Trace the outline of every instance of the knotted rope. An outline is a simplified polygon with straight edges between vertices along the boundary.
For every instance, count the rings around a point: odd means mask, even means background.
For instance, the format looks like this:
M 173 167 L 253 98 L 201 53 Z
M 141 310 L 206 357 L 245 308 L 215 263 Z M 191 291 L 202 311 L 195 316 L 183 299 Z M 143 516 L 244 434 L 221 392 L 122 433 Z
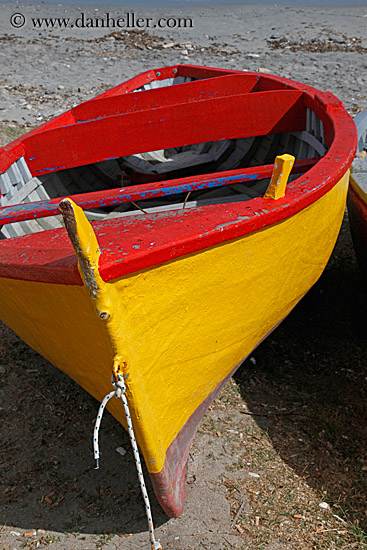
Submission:
M 108 402 L 112 397 L 121 398 L 122 401 L 127 422 L 128 431 L 136 465 L 139 482 L 145 505 L 151 546 L 152 550 L 162 550 L 162 547 L 159 542 L 155 540 L 154 530 L 150 504 L 142 470 L 139 452 L 136 441 L 129 408 L 125 393 L 126 391 L 126 387 L 123 375 L 117 374 L 118 381 L 116 383 L 112 377 L 111 382 L 115 390 L 107 394 L 101 403 L 95 423 L 93 443 L 94 449 L 95 469 L 99 469 L 99 431 L 104 411 Z

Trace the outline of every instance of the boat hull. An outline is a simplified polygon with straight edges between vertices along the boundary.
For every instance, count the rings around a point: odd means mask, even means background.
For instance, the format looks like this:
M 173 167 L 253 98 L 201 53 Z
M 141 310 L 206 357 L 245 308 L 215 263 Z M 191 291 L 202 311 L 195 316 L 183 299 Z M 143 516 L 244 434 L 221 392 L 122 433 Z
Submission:
M 354 120 L 358 134 L 358 152 L 352 166 L 347 203 L 348 207 L 349 222 L 352 238 L 357 259 L 360 268 L 364 276 L 367 277 L 367 164 L 366 155 L 367 133 L 367 112 L 366 110 L 359 113 Z
M 367 197 L 365 197 L 360 193 L 360 189 L 353 185 L 352 178 L 351 179 L 351 184 L 349 189 L 347 201 L 349 222 L 352 238 L 358 264 L 364 276 L 367 276 Z
M 287 218 L 253 232 L 104 283 L 105 302 L 110 304 L 112 317 L 102 321 L 86 286 L 68 279 L 68 284 L 28 281 L 15 278 L 0 278 L 0 318 L 25 341 L 99 400 L 112 389 L 109 382 L 114 359 L 118 356 L 124 365 L 128 395 L 136 436 L 153 483 L 158 500 L 168 515 L 177 516 L 183 511 L 185 492 L 185 466 L 190 446 L 201 418 L 227 379 L 260 342 L 282 321 L 321 275 L 332 251 L 343 219 L 348 183 L 348 171 L 336 185 L 310 205 Z M 119 400 L 110 400 L 108 408 L 121 424 L 127 426 Z

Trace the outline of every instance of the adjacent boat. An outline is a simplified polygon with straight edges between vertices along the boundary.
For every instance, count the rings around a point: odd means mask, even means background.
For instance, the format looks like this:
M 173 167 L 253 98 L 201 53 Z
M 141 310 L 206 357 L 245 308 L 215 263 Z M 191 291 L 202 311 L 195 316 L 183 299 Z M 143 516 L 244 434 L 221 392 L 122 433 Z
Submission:
M 124 375 L 134 428 L 159 502 L 170 517 L 180 515 L 185 496 L 185 466 L 192 439 L 208 406 L 244 359 L 288 314 L 320 276 L 334 247 L 344 213 L 350 165 L 355 155 L 357 138 L 353 121 L 335 95 L 277 76 L 192 66 L 174 66 L 148 72 L 61 115 L 0 150 L 1 219 L 0 262 L 0 318 L 25 341 L 99 400 L 110 390 L 111 373 Z M 110 412 L 126 427 L 121 402 L 110 400 Z M 285 175 L 277 155 L 285 155 L 282 161 L 290 167 L 296 159 L 285 191 Z M 67 230 L 62 226 L 61 211 Z
M 366 157 L 367 145 L 367 112 L 366 110 L 359 113 L 354 120 L 356 124 L 358 135 L 358 152 L 353 163 L 347 202 L 350 228 L 357 259 L 362 272 L 367 276 L 367 161 Z

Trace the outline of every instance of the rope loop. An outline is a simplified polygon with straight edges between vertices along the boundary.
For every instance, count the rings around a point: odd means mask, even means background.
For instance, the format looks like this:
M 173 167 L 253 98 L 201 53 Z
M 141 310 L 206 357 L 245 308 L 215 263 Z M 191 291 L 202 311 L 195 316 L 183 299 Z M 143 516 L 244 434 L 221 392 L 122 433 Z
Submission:
M 109 400 L 113 397 L 115 397 L 122 400 L 127 423 L 128 431 L 136 465 L 139 482 L 145 505 L 148 525 L 148 529 L 150 536 L 150 541 L 152 550 L 162 550 L 162 547 L 159 542 L 155 540 L 153 522 L 151 514 L 151 509 L 148 494 L 146 488 L 141 465 L 139 452 L 136 441 L 131 418 L 128 402 L 126 396 L 126 387 L 124 377 L 118 372 L 115 379 L 113 375 L 111 381 L 114 390 L 105 396 L 99 408 L 95 424 L 94 431 L 93 445 L 94 447 L 95 469 L 99 469 L 99 431 L 104 411 Z

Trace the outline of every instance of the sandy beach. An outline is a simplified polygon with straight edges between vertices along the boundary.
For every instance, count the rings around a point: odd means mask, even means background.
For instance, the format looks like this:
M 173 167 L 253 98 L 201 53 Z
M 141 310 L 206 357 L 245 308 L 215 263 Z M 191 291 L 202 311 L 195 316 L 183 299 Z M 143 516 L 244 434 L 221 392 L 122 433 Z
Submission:
M 171 8 L 147 8 L 136 10 L 125 8 L 77 8 L 62 5 L 17 3 L 1 5 L 0 37 L 1 41 L 0 59 L 1 95 L 0 122 L 33 125 L 149 68 L 181 63 L 227 67 L 243 70 L 267 70 L 275 74 L 302 81 L 336 94 L 353 114 L 366 104 L 367 38 L 367 7 L 329 8 L 294 8 L 270 6 L 194 7 L 185 11 Z M 193 28 L 147 29 L 137 30 L 125 37 L 118 28 L 66 28 L 41 29 L 32 27 L 32 17 L 60 18 L 69 17 L 73 25 L 82 12 L 86 21 L 108 13 L 113 20 L 129 12 L 145 18 L 152 17 L 154 25 L 160 17 L 191 18 Z M 25 25 L 19 29 L 13 28 L 9 20 L 14 13 L 19 13 L 25 17 Z
M 355 259 L 346 215 L 337 247 L 322 278 L 280 328 L 247 361 L 208 412 L 193 445 L 188 464 L 187 504 L 183 516 L 169 520 L 160 509 L 149 486 L 158 537 L 164 549 L 345 550 L 367 548 L 366 520 L 367 472 L 366 442 L 367 338 L 362 319 L 367 310 L 367 297 Z M 181 63 L 266 72 L 305 82 L 340 98 L 352 116 L 367 106 L 367 7 L 299 7 L 244 5 L 180 8 L 90 7 L 16 2 L 0 4 L 0 142 L 1 146 L 23 132 L 145 70 Z M 111 416 L 107 415 L 103 430 L 103 466 L 95 473 L 90 441 L 97 402 L 17 338 L 6 326 L 0 324 L 0 407 L 1 429 L 0 462 L 0 547 L 6 550 L 30 549 L 105 550 L 149 548 L 144 513 L 127 435 Z M 97 17 L 107 19 L 115 21 L 128 15 L 143 19 L 176 21 L 176 28 L 129 28 L 92 26 Z M 47 26 L 40 18 L 68 18 L 68 25 Z M 123 457 L 115 450 L 122 447 L 128 451 Z

